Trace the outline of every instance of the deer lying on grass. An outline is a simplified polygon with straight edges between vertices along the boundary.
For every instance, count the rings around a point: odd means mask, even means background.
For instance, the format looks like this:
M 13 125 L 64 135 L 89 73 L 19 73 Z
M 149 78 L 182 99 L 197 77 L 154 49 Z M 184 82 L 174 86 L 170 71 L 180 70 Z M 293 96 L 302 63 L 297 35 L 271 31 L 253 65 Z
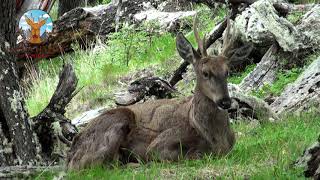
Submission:
M 194 32 L 199 47 L 196 51 L 182 33 L 178 34 L 176 40 L 177 49 L 181 57 L 192 64 L 196 73 L 196 85 L 193 96 L 182 99 L 166 99 L 147 102 L 105 111 L 102 115 L 92 120 L 83 131 L 78 134 L 74 139 L 68 156 L 67 163 L 68 168 L 73 169 L 79 169 L 102 164 L 115 160 L 125 163 L 129 162 L 148 161 L 152 160 L 156 157 L 160 160 L 168 160 L 172 161 L 177 160 L 182 157 L 187 158 L 198 158 L 205 153 L 222 154 L 228 153 L 232 148 L 235 142 L 234 134 L 230 126 L 226 109 L 230 108 L 231 104 L 227 86 L 228 67 L 227 66 L 229 58 L 225 56 L 231 53 L 230 49 L 233 39 L 230 35 L 230 28 L 229 21 L 224 39 L 224 45 L 222 53 L 220 55 L 213 57 L 208 56 L 204 48 L 205 40 L 200 40 L 196 27 L 197 21 L 195 17 Z

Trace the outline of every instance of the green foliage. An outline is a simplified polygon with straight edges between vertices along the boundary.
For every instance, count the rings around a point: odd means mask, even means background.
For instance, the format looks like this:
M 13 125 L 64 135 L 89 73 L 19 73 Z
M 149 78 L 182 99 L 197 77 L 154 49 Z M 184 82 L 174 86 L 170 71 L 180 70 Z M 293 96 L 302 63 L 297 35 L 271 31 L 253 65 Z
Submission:
M 291 23 L 296 24 L 300 21 L 305 13 L 303 12 L 297 12 L 299 11 L 291 13 L 290 13 L 287 18 Z
M 257 97 L 262 98 L 266 97 L 268 95 L 272 95 L 279 96 L 283 91 L 286 86 L 290 83 L 294 82 L 298 77 L 301 74 L 302 70 L 301 68 L 292 68 L 291 70 L 287 70 L 281 71 L 277 73 L 277 78 L 275 82 L 271 85 L 267 84 L 265 85 L 260 89 L 256 91 L 253 91 L 252 94 L 253 95 Z
M 112 33 L 109 37 L 108 44 L 108 49 L 110 53 L 111 62 L 114 64 L 123 65 L 129 66 L 129 61 L 133 59 L 134 58 L 140 59 L 140 54 L 143 54 L 147 49 L 147 43 L 144 43 L 147 41 L 145 32 L 143 31 L 138 31 L 134 29 L 134 25 L 132 25 L 124 24 L 122 28 L 119 32 Z
M 52 19 L 52 21 L 54 21 L 58 19 L 58 8 L 59 0 L 57 0 L 54 4 L 49 14 Z
M 108 4 L 112 1 L 110 0 L 103 0 L 102 3 L 103 4 Z
M 250 64 L 252 65 L 248 65 L 243 72 L 239 73 L 232 74 L 228 79 L 228 82 L 235 84 L 240 84 L 243 79 L 256 67 L 256 64 Z
M 175 163 L 174 162 L 168 163 L 152 162 L 135 167 L 129 166 L 121 166 L 116 164 L 112 167 L 105 168 L 99 167 L 78 171 L 73 171 L 67 172 L 65 179 L 160 179 L 214 179 L 220 177 L 217 179 L 243 179 L 247 178 L 254 179 L 302 179 L 303 175 L 303 169 L 295 168 L 292 164 L 303 152 L 305 148 L 315 142 L 318 136 L 318 130 L 320 127 L 320 118 L 319 114 L 313 113 L 306 113 L 299 116 L 290 116 L 282 118 L 282 120 L 277 122 L 267 122 L 257 125 L 250 122 L 242 122 L 232 125 L 237 135 L 237 140 L 233 149 L 228 155 L 217 157 L 208 155 L 198 160 L 181 160 Z M 50 172 L 37 177 L 36 179 L 48 179 L 53 177 L 54 172 Z

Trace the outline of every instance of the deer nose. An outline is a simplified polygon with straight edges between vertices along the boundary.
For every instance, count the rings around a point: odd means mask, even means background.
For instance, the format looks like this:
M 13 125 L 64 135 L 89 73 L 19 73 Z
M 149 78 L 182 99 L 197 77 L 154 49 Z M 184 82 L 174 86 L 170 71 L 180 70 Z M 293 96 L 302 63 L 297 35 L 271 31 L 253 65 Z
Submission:
M 229 109 L 231 106 L 231 99 L 229 98 L 225 98 L 221 99 L 218 103 L 218 106 L 222 108 L 223 109 Z

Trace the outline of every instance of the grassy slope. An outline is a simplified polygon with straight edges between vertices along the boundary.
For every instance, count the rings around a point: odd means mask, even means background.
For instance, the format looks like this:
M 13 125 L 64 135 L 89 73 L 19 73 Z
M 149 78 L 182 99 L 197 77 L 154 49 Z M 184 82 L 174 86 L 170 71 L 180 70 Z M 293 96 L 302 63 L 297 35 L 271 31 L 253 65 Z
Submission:
M 90 169 L 77 172 L 67 172 L 67 179 L 166 179 L 170 178 L 177 179 L 187 179 L 202 178 L 206 179 L 218 176 L 224 179 L 242 179 L 247 176 L 256 179 L 293 179 L 302 178 L 301 174 L 302 170 L 293 168 L 292 163 L 302 152 L 306 146 L 315 141 L 320 125 L 320 118 L 319 114 L 302 114 L 304 115 L 287 117 L 276 123 L 265 123 L 260 125 L 250 122 L 242 122 L 238 124 L 234 124 L 233 127 L 237 135 L 237 142 L 233 150 L 225 157 L 213 157 L 209 156 L 199 160 L 190 161 L 185 159 L 175 163 L 150 163 L 141 165 L 137 168 L 116 166 L 112 168 L 107 169 L 100 167 Z M 103 50 L 98 52 L 77 50 L 74 54 L 68 55 L 64 58 L 72 61 L 79 79 L 79 86 L 84 87 L 71 103 L 68 112 L 69 117 L 73 117 L 82 110 L 83 103 L 91 108 L 102 105 L 107 106 L 114 103 L 110 100 L 113 92 L 122 87 L 119 82 L 121 76 L 126 76 L 144 68 L 152 66 L 156 66 L 156 74 L 166 78 L 169 73 L 179 65 L 180 58 L 178 58 L 175 49 L 174 37 L 168 34 L 165 34 L 155 38 L 151 46 L 147 41 L 143 41 L 139 49 L 134 49 L 139 52 L 130 56 L 130 62 L 128 67 L 123 64 L 124 57 L 121 48 L 121 43 L 126 41 L 115 36 L 112 43 L 107 44 Z M 57 73 L 60 69 L 62 62 L 57 58 L 49 62 L 42 62 L 40 65 L 40 72 L 34 79 L 34 86 L 29 89 L 29 94 L 27 100 L 27 105 L 29 112 L 33 115 L 37 114 L 48 102 L 53 92 L 58 80 Z M 250 71 L 254 67 L 248 67 L 244 73 L 230 78 L 230 82 L 239 83 Z M 50 172 L 45 172 L 35 178 L 40 179 L 50 179 L 60 173 Z M 204 32 L 208 32 L 212 27 L 213 21 L 202 28 Z M 189 35 L 189 39 L 194 43 L 193 37 Z M 186 87 L 187 91 L 191 91 L 192 87 Z M 280 83 L 282 88 L 285 83 Z M 220 15 L 216 20 L 221 19 Z M 138 34 L 139 37 L 144 35 Z

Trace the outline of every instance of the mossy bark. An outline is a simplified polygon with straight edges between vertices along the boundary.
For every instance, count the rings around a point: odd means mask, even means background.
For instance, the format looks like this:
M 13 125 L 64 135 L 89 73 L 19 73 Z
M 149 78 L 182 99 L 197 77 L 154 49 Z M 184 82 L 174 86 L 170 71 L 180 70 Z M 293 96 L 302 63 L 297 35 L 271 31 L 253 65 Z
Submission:
M 5 159 L 0 159 L 1 164 L 29 164 L 35 161 L 36 153 L 36 147 L 28 119 L 28 114 L 25 109 L 25 103 L 21 92 L 19 83 L 15 57 L 9 51 L 14 48 L 16 43 L 15 29 L 16 21 L 16 16 L 15 1 L 9 0 L 4 0 L 0 6 L 0 29 L 2 33 L 0 37 L 0 107 L 2 111 L 3 118 L 1 126 L 0 136 L 2 148 L 6 148 L 8 144 L 12 144 L 12 150 L 4 151 L 5 155 Z M 11 159 L 11 154 L 14 156 L 16 161 L 12 162 Z M 5 134 L 6 131 L 9 134 Z

